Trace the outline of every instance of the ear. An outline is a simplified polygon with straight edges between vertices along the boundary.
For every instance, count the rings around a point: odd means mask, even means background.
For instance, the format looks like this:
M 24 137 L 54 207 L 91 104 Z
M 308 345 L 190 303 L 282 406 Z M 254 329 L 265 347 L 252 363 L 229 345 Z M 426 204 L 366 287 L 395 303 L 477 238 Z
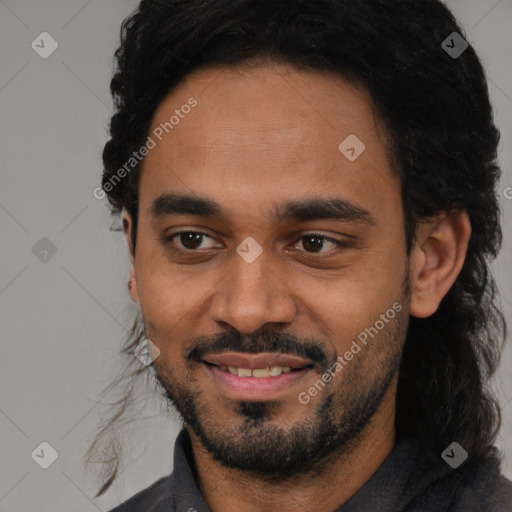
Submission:
M 127 284 L 129 292 L 131 297 L 136 303 L 140 304 L 140 301 L 138 293 L 136 276 L 135 265 L 135 255 L 133 250 L 132 241 L 132 235 L 133 223 L 130 214 L 124 208 L 122 214 L 123 229 L 128 248 L 130 260 L 130 276 Z
M 434 218 L 424 222 L 420 220 L 416 232 L 416 240 L 411 253 L 411 298 L 410 315 L 420 318 L 427 318 L 436 312 L 442 299 L 448 292 L 457 278 L 463 266 L 471 233 L 471 226 L 466 210 L 453 213 L 444 212 Z

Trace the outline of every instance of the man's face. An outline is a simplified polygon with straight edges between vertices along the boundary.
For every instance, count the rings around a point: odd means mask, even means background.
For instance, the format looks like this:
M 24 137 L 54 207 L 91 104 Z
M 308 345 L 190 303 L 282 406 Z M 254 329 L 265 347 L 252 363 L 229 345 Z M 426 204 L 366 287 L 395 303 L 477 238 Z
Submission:
M 135 257 L 136 280 L 131 295 L 141 304 L 146 335 L 161 351 L 155 363 L 159 381 L 193 433 L 221 464 L 282 478 L 309 470 L 325 461 L 330 454 L 340 454 L 354 446 L 375 413 L 387 406 L 391 423 L 394 409 L 397 370 L 407 327 L 409 296 L 406 288 L 408 266 L 399 178 L 390 169 L 368 94 L 337 77 L 274 64 L 246 71 L 234 68 L 196 71 L 167 96 L 156 111 L 149 134 L 157 144 L 145 158 L 139 187 L 139 219 Z M 271 372 L 281 375 L 241 377 L 212 364 L 248 368 L 278 367 Z M 174 115 L 171 129 L 160 140 L 151 133 Z M 178 199 L 179 195 L 216 203 L 216 209 Z M 236 355 L 260 354 L 262 359 L 237 360 Z M 343 357 L 342 369 L 337 371 L 336 358 Z M 365 148 L 352 137 L 339 147 L 353 133 Z M 278 353 L 290 359 L 276 359 Z

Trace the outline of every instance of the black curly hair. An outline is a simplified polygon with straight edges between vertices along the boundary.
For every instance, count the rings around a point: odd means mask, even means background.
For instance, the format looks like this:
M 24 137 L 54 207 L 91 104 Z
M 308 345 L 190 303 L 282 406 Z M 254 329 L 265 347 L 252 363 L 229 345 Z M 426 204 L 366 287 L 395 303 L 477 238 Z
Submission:
M 103 183 L 114 216 L 126 208 L 133 220 L 133 248 L 136 242 L 140 164 L 112 187 L 113 179 L 135 151 L 145 144 L 153 116 L 162 99 L 193 70 L 209 67 L 237 65 L 259 59 L 287 63 L 297 68 L 338 74 L 369 91 L 390 140 L 390 161 L 401 179 L 408 255 L 413 244 L 416 224 L 443 211 L 467 211 L 472 227 L 467 256 L 461 273 L 433 316 L 423 319 L 411 317 L 400 370 L 397 397 L 396 438 L 413 437 L 439 453 L 455 439 L 474 458 L 490 455 L 501 423 L 500 409 L 489 382 L 497 367 L 507 331 L 490 266 L 501 245 L 500 211 L 496 191 L 500 171 L 497 161 L 498 130 L 495 126 L 484 70 L 471 45 L 456 59 L 443 50 L 442 43 L 454 32 L 465 35 L 446 5 L 436 0 L 144 0 L 122 24 L 121 45 L 115 54 L 117 66 L 111 85 L 115 108 L 110 127 L 110 140 L 105 144 Z M 94 452 L 101 452 L 105 464 L 104 483 L 98 494 L 105 492 L 115 478 L 119 462 L 120 445 L 111 441 L 100 448 L 101 438 L 119 422 L 132 398 L 131 385 L 88 451 L 87 462 L 92 461 Z M 132 359 L 133 348 L 142 337 L 140 322 L 136 320 L 122 352 Z M 127 371 L 109 389 L 126 380 L 130 382 L 144 371 L 138 367 Z

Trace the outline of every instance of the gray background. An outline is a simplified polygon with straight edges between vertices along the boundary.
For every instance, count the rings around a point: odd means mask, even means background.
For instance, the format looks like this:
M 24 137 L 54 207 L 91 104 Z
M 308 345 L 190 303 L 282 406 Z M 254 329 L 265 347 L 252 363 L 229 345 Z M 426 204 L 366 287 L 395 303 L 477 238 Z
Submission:
M 108 231 L 112 223 L 104 202 L 94 198 L 93 191 L 100 183 L 101 153 L 112 108 L 108 89 L 113 53 L 117 47 L 120 22 L 138 3 L 134 0 L 0 0 L 0 158 L 1 164 L 0 213 L 1 243 L 0 296 L 2 355 L 0 362 L 0 512 L 58 512 L 107 510 L 171 471 L 173 442 L 180 424 L 168 417 L 159 399 L 142 396 L 137 405 L 137 420 L 125 432 L 129 449 L 120 477 L 112 490 L 98 500 L 91 499 L 97 489 L 93 476 L 84 474 L 82 459 L 104 411 L 98 401 L 101 391 L 120 370 L 119 347 L 136 311 L 127 293 L 128 259 L 122 233 Z M 501 132 L 500 159 L 504 172 L 501 189 L 506 242 L 496 266 L 507 319 L 512 320 L 512 229 L 512 199 L 506 200 L 504 191 L 512 185 L 512 31 L 512 0 L 454 0 L 447 2 L 465 28 L 468 41 L 477 49 L 487 70 L 492 98 Z M 512 479 L 512 351 L 508 346 L 497 381 L 504 419 L 497 445 L 506 452 L 504 473 Z M 30 455 L 45 440 L 58 451 L 58 459 L 46 470 L 39 468 Z M 47 60 L 40 57 L 30 45 L 43 31 L 49 32 L 60 46 Z M 31 249 L 45 236 L 57 247 L 57 253 L 42 263 Z

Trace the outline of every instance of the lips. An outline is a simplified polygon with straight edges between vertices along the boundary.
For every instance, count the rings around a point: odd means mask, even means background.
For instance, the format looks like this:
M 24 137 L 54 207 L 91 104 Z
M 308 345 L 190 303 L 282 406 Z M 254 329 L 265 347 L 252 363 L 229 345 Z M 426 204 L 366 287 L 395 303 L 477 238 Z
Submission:
M 264 376 L 246 375 L 259 370 L 237 368 L 237 375 L 233 374 L 234 367 L 229 367 L 230 372 L 222 369 L 227 367 L 204 362 L 204 369 L 208 378 L 207 386 L 216 396 L 220 394 L 232 400 L 238 401 L 242 400 L 249 401 L 273 400 L 292 395 L 292 391 L 295 387 L 297 393 L 302 390 L 308 388 L 306 381 L 314 369 L 308 367 L 301 369 L 292 369 L 288 368 L 288 372 L 283 372 L 278 375 Z M 282 368 L 273 366 L 274 371 Z
M 213 354 L 203 357 L 203 361 L 212 364 L 219 366 L 224 366 L 240 368 L 253 369 L 265 368 L 274 366 L 281 367 L 289 367 L 293 369 L 297 369 L 315 365 L 313 361 L 289 354 L 275 353 L 266 352 L 255 354 L 250 354 L 234 352 L 224 352 L 217 354 Z

